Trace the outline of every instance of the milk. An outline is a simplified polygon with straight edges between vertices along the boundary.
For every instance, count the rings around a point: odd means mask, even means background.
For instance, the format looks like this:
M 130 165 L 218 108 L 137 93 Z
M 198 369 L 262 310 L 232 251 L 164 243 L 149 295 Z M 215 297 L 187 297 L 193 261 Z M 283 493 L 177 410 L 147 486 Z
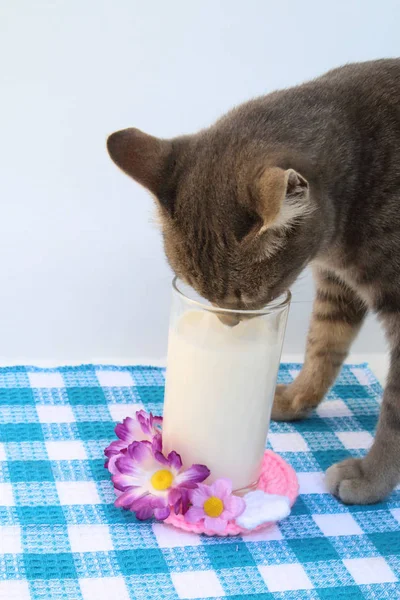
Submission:
M 235 328 L 224 325 L 213 312 L 193 310 L 186 312 L 170 325 L 163 430 L 164 451 L 175 450 L 181 455 L 185 468 L 197 463 L 206 465 L 211 471 L 210 482 L 221 477 L 231 479 L 234 489 L 245 488 L 256 482 L 259 476 L 269 424 L 279 362 L 281 346 L 279 331 L 279 320 L 269 320 L 263 316 L 241 321 Z

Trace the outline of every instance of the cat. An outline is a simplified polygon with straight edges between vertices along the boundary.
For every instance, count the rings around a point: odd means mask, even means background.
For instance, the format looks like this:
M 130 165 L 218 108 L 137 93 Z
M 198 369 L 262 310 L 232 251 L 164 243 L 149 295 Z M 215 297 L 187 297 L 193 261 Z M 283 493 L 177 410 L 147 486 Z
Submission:
M 326 473 L 327 489 L 346 504 L 369 504 L 385 499 L 400 480 L 400 58 L 345 65 L 305 84 L 254 99 L 232 110 L 206 130 L 169 140 L 156 138 L 133 128 L 114 133 L 106 141 L 111 158 L 122 170 L 153 193 L 159 210 L 167 259 L 176 274 L 214 304 L 233 309 L 257 309 L 290 287 L 305 267 L 311 265 L 317 287 L 303 370 L 291 385 L 277 387 L 272 416 L 276 420 L 302 419 L 319 404 L 334 381 L 368 311 L 376 312 L 384 327 L 390 346 L 390 368 L 374 442 L 366 457 L 348 459 L 331 466 Z

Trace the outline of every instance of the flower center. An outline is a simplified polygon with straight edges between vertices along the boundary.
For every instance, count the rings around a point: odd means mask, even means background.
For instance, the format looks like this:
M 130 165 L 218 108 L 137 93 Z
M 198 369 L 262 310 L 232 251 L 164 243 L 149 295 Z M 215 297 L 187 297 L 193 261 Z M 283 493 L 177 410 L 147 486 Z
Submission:
M 159 491 L 163 491 L 169 488 L 173 481 L 173 475 L 168 469 L 162 469 L 157 471 L 152 475 L 151 480 L 151 484 L 155 490 Z
M 224 509 L 223 503 L 220 498 L 213 496 L 206 500 L 203 506 L 205 514 L 210 517 L 216 518 L 220 516 Z

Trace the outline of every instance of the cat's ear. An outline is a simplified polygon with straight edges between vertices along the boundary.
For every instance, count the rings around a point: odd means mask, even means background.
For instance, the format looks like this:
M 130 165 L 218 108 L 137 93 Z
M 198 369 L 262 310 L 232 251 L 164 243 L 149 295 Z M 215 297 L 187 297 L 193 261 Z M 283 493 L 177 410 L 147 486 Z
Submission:
M 167 167 L 172 150 L 172 142 L 154 137 L 134 128 L 130 128 L 124 130 L 118 131 L 110 135 L 107 140 L 107 148 L 110 156 L 117 166 L 127 174 L 158 197 L 165 185 L 165 178 L 167 175 Z
M 272 167 L 264 170 L 256 182 L 257 194 L 256 193 L 257 205 L 256 209 L 262 220 L 261 233 L 267 229 L 280 229 L 289 227 L 310 212 L 309 195 L 309 185 L 305 178 L 293 169 L 282 169 L 278 167 Z

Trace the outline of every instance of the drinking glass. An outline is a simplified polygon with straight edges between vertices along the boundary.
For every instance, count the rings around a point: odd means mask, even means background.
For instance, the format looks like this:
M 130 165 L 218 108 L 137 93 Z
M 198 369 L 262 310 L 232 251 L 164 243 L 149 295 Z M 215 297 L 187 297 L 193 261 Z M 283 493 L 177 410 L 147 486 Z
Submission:
M 259 310 L 234 310 L 215 307 L 200 297 L 189 287 L 176 278 L 173 282 L 172 306 L 170 320 L 163 428 L 163 447 L 167 453 L 174 450 L 180 454 L 185 468 L 195 464 L 204 464 L 212 471 L 207 483 L 223 477 L 231 480 L 235 491 L 247 490 L 255 487 L 259 478 L 265 448 L 291 295 L 288 291 Z

